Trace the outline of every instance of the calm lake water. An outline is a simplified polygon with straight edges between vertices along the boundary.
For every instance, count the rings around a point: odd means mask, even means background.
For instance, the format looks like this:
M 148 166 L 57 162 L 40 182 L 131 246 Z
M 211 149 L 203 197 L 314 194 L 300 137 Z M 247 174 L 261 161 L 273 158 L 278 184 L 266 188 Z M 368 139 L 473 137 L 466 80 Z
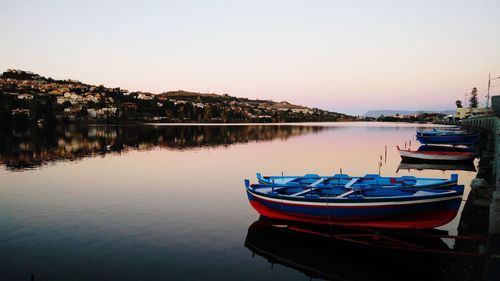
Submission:
M 452 261 L 441 257 L 419 259 L 418 264 L 412 261 L 414 253 L 382 254 L 344 243 L 333 243 L 326 239 L 283 234 L 281 230 L 260 228 L 258 215 L 248 203 L 243 182 L 246 177 L 255 182 L 255 173 L 299 175 L 307 173 L 332 174 L 342 171 L 353 176 L 379 172 L 383 175 L 408 175 L 448 178 L 451 173 L 458 173 L 460 183 L 468 186 L 476 171 L 423 170 L 401 167 L 396 145 L 418 147 L 414 137 L 417 125 L 369 123 L 319 123 L 321 124 L 200 126 L 194 125 L 74 126 L 39 129 L 16 129 L 2 132 L 0 136 L 0 280 L 29 280 L 32 274 L 39 280 L 305 280 L 311 277 L 344 280 L 440 280 Z M 456 235 L 458 218 L 439 229 Z M 441 247 L 454 247 L 454 241 L 437 239 Z

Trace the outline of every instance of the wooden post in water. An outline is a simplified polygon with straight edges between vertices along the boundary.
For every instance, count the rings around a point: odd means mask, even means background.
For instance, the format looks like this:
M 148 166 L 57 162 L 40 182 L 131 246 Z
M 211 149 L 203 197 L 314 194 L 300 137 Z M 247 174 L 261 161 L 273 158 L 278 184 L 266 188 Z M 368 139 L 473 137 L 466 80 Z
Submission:
M 378 162 L 378 173 L 380 176 L 381 172 L 382 160 L 382 155 L 380 155 L 380 158 Z
M 384 161 L 386 164 L 387 160 L 387 145 L 385 145 L 385 159 Z

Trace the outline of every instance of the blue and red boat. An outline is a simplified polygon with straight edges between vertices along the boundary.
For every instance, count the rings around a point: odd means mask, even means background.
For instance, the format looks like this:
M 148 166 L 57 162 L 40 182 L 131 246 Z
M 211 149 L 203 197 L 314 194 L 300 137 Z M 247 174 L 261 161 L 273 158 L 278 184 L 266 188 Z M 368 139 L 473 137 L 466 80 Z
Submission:
M 455 185 L 424 190 L 408 186 L 398 185 L 388 185 L 349 184 L 352 180 L 346 183 L 323 185 L 304 184 L 296 185 L 250 184 L 250 180 L 245 180 L 246 190 L 250 203 L 257 212 L 266 217 L 277 219 L 307 223 L 365 227 L 419 229 L 434 228 L 448 223 L 456 216 L 461 203 L 464 185 Z

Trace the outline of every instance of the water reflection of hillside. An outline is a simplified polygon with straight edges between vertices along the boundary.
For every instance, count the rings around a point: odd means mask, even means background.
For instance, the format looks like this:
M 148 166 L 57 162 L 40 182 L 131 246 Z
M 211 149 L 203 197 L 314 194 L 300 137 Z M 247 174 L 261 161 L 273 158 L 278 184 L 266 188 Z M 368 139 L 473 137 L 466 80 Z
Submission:
M 145 125 L 123 126 L 74 126 L 58 126 L 51 128 L 16 128 L 0 132 L 0 163 L 4 165 L 10 170 L 19 170 L 30 169 L 53 162 L 64 161 L 72 161 L 86 157 L 93 157 L 110 153 L 120 153 L 132 150 L 145 150 L 157 147 L 181 150 L 210 147 L 227 146 L 234 144 L 255 141 L 268 141 L 276 139 L 284 140 L 290 137 L 322 131 L 327 127 L 309 126 L 289 126 L 285 125 L 277 126 L 254 125 L 248 126 L 151 126 Z

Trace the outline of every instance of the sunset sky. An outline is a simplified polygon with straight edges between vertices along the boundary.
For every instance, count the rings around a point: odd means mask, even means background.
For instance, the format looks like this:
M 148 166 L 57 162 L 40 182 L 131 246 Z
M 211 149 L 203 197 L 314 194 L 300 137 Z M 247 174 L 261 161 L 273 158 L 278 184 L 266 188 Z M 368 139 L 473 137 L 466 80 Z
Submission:
M 164 91 L 182 89 L 191 91 L 225 93 L 240 97 L 282 100 L 328 110 L 361 115 L 371 109 L 454 109 L 454 103 L 473 87 L 478 87 L 483 107 L 489 71 L 495 77 L 500 76 L 500 1 L 372 1 L 214 1 L 10 1 L 0 0 L 0 72 L 10 68 L 29 70 L 43 75 L 61 79 L 72 78 L 86 83 L 159 93 Z M 492 94 L 500 94 L 500 79 L 493 81 Z

